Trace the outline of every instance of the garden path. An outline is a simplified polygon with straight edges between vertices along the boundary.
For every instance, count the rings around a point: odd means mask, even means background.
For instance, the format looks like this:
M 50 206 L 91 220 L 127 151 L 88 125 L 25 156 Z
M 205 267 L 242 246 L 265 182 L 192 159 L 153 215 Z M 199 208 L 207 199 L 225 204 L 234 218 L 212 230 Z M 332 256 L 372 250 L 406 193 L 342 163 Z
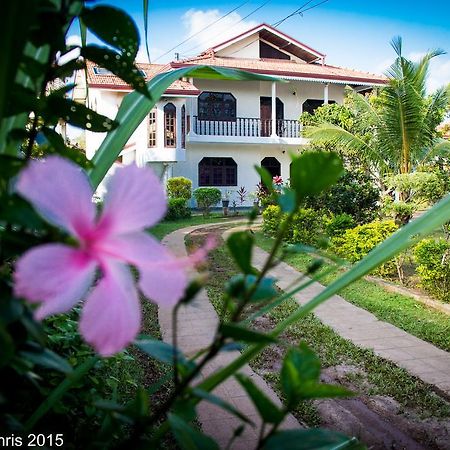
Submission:
M 185 354 L 191 355 L 209 345 L 213 338 L 218 322 L 218 317 L 208 298 L 206 291 L 202 290 L 191 304 L 181 307 L 178 314 L 177 340 L 178 346 Z M 251 401 L 242 387 L 234 378 L 229 378 L 212 392 L 235 406 L 256 424 L 257 428 L 246 426 L 243 432 L 234 442 L 230 448 L 234 450 L 249 450 L 255 447 L 258 441 L 258 436 L 260 421 L 257 413 Z M 221 448 L 225 448 L 233 435 L 233 431 L 241 424 L 240 420 L 222 409 L 210 403 L 203 401 L 197 406 L 198 418 L 205 433 L 211 436 L 217 441 Z M 163 239 L 163 243 L 168 247 L 178 256 L 186 256 L 185 239 L 186 235 L 200 228 L 210 228 L 216 224 L 210 224 L 189 227 L 172 232 Z M 228 364 L 241 354 L 237 351 L 222 352 L 208 365 L 201 372 L 200 379 L 209 375 L 219 368 Z M 277 406 L 282 404 L 275 393 L 261 377 L 252 371 L 248 364 L 239 371 L 250 377 Z M 165 342 L 172 343 L 172 317 L 171 310 L 160 308 L 158 314 L 162 337 Z M 293 416 L 289 415 L 281 427 L 291 429 L 300 427 L 298 422 Z M 222 222 L 219 226 L 223 226 Z
M 372 349 L 376 354 L 393 362 L 421 380 L 432 385 L 448 396 L 450 395 L 450 354 L 386 322 L 380 320 L 373 314 L 348 302 L 339 295 L 335 295 L 314 310 L 314 314 L 325 324 L 334 329 L 337 333 L 360 347 Z M 278 280 L 277 286 L 284 291 L 302 276 L 302 281 L 306 282 L 308 278 L 286 263 L 281 262 L 269 273 Z M 293 296 L 299 304 L 304 304 L 316 296 L 325 288 L 319 282 L 314 282 L 302 291 Z M 255 246 L 253 254 L 253 265 L 257 268 L 261 268 L 269 253 Z M 224 234 L 225 239 L 231 233 L 238 230 L 246 229 L 245 225 L 227 230 Z

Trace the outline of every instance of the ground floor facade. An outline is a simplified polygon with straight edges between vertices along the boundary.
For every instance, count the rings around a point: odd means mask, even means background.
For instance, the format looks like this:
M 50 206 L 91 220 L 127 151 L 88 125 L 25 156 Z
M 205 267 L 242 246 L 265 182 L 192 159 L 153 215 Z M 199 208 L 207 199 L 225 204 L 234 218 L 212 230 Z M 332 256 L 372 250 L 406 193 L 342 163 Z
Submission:
M 192 180 L 193 189 L 200 187 L 216 187 L 222 191 L 223 198 L 228 194 L 231 205 L 234 199 L 238 206 L 251 206 L 253 202 L 252 194 L 256 191 L 257 185 L 261 180 L 254 167 L 263 165 L 273 176 L 280 175 L 286 182 L 290 176 L 290 153 L 297 153 L 299 149 L 281 145 L 243 145 L 221 144 L 198 144 L 186 148 L 186 159 L 175 163 L 165 164 L 167 166 L 151 164 L 160 176 L 165 180 L 171 177 L 183 176 Z M 241 205 L 237 190 L 243 187 L 247 193 L 245 202 Z M 191 207 L 196 205 L 192 202 Z

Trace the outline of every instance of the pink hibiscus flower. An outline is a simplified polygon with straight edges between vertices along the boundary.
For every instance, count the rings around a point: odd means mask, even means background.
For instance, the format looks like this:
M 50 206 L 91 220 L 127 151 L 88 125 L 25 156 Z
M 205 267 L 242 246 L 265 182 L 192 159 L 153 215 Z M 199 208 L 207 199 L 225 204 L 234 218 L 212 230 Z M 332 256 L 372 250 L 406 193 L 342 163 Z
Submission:
M 274 176 L 273 179 L 273 183 L 276 185 L 281 185 L 283 184 L 283 180 L 281 176 Z
M 84 299 L 99 270 L 101 275 L 99 282 L 88 295 L 83 305 L 79 327 L 84 338 L 103 356 L 111 355 L 125 348 L 136 336 L 140 329 L 141 319 L 141 309 L 134 278 L 128 265 L 135 266 L 139 272 L 138 286 L 145 296 L 161 306 L 173 306 L 181 298 L 188 283 L 186 269 L 201 260 L 206 254 L 206 250 L 202 249 L 190 258 L 178 259 L 143 229 L 153 226 L 164 217 L 166 210 L 166 198 L 159 180 L 149 168 L 141 168 L 131 165 L 118 169 L 110 179 L 101 214 L 97 215 L 95 205 L 92 201 L 93 192 L 87 177 L 78 166 L 61 157 L 52 156 L 43 161 L 32 161 L 19 177 L 16 190 L 30 202 L 47 221 L 62 228 L 75 238 L 78 244 L 74 247 L 58 243 L 45 244 L 29 250 L 17 261 L 14 276 L 15 294 L 31 302 L 40 304 L 34 315 L 39 320 L 53 314 L 67 312 L 79 301 Z

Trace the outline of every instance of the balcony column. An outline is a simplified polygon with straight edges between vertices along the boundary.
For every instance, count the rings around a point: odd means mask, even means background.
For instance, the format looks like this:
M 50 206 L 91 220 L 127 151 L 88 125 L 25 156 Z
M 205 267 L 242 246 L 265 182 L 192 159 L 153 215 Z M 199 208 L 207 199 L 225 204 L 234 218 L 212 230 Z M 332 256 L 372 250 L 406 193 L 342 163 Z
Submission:
M 175 104 L 176 106 L 176 137 L 175 135 L 176 141 L 175 140 L 176 145 L 176 149 L 181 148 L 182 136 L 182 129 L 181 124 L 182 120 L 181 115 L 181 104 Z
M 326 104 L 330 103 L 329 102 L 329 85 L 327 82 L 324 86 L 324 99 L 323 103 Z
M 277 129 L 276 124 L 276 83 L 277 82 L 273 81 L 271 87 L 271 137 L 277 137 L 277 132 L 276 134 Z

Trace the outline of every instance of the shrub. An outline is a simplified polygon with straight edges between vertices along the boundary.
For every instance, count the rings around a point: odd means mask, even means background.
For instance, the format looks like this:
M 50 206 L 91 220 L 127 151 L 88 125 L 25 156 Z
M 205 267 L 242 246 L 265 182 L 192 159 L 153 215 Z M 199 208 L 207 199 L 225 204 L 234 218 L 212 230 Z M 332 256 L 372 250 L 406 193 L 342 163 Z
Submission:
M 437 240 L 431 239 L 425 239 L 417 244 L 414 250 L 414 256 L 418 265 L 416 271 L 420 278 L 421 285 L 432 295 L 438 299 L 443 301 L 450 302 L 450 243 L 442 239 Z
M 290 227 L 286 234 L 285 239 L 287 242 L 296 243 L 301 243 L 310 245 L 314 245 L 318 244 L 321 233 L 321 220 L 319 213 L 311 209 L 300 209 L 294 216 Z M 268 235 L 275 235 L 284 219 L 286 218 L 286 214 L 282 213 L 279 206 L 270 205 L 262 212 L 263 220 L 262 230 Z
M 202 210 L 204 215 L 208 215 L 210 211 L 211 206 L 216 205 L 221 199 L 222 195 L 220 190 L 216 188 L 204 187 L 194 190 L 193 195 L 197 203 L 198 207 Z
M 317 210 L 327 210 L 337 215 L 345 213 L 352 216 L 358 224 L 366 223 L 374 220 L 378 213 L 379 208 L 378 203 L 380 197 L 379 192 L 368 176 L 363 173 L 354 171 L 346 171 L 336 184 L 321 194 L 307 199 L 306 206 Z
M 191 216 L 191 211 L 189 207 L 188 207 L 184 198 L 169 198 L 168 203 L 168 208 L 166 213 L 165 220 L 177 220 L 187 218 Z
M 354 263 L 360 260 L 370 252 L 375 247 L 396 231 L 398 227 L 393 220 L 385 220 L 383 221 L 376 221 L 366 224 L 357 226 L 351 229 L 346 230 L 342 235 L 332 238 L 332 249 L 337 255 L 342 257 L 350 262 Z M 395 261 L 388 261 L 377 269 L 376 273 L 383 276 L 392 275 L 397 269 Z
M 263 210 L 262 215 L 263 220 L 262 227 L 263 232 L 271 236 L 275 235 L 278 230 L 280 224 L 284 215 L 281 211 L 280 207 L 275 205 L 269 205 Z
M 168 180 L 166 186 L 168 198 L 184 199 L 187 202 L 192 196 L 192 182 L 190 179 L 183 177 L 174 177 L 169 179 Z
M 331 213 L 331 216 L 324 216 L 324 231 L 330 238 L 343 235 L 347 229 L 355 228 L 355 221 L 351 215 L 344 213 L 335 215 Z

